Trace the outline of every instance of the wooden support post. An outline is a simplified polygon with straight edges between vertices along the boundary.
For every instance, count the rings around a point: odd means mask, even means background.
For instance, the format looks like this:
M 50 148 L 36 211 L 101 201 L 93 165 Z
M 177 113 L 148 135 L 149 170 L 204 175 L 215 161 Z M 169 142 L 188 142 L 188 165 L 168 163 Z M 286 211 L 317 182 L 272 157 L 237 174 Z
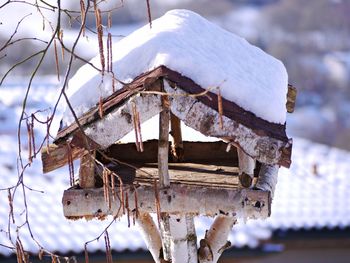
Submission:
M 170 182 L 168 170 L 169 132 L 169 127 L 170 117 L 168 105 L 168 97 L 162 97 L 163 111 L 160 112 L 159 117 L 159 130 L 158 153 L 158 170 L 160 187 L 161 189 L 170 187 Z M 171 242 L 170 217 L 168 213 L 161 213 L 160 227 L 162 243 L 163 251 L 163 259 L 167 262 L 171 262 Z
M 239 180 L 242 186 L 246 188 L 249 188 L 252 184 L 253 178 L 254 176 L 255 160 L 245 153 L 242 149 L 238 148 L 237 150 L 238 154 L 239 166 Z
M 174 161 L 179 161 L 179 162 L 183 161 L 184 157 L 184 147 L 182 139 L 181 127 L 181 123 L 180 119 L 173 114 L 171 112 L 171 134 L 173 139 L 172 143 L 172 147 L 171 152 L 174 159 Z
M 198 262 L 197 255 L 197 240 L 193 218 L 193 216 L 189 215 L 183 216 L 170 216 L 171 239 L 172 263 L 182 263 L 186 262 L 187 263 Z
M 214 216 L 221 213 L 231 215 L 240 210 L 245 217 L 243 219 L 255 219 L 259 218 L 263 219 L 267 218 L 270 212 L 269 192 L 265 191 L 249 189 L 228 189 L 216 187 L 207 187 L 179 184 L 173 184 L 170 189 L 159 190 L 159 200 L 161 211 L 176 216 L 187 214 L 194 215 Z M 115 192 L 118 196 L 111 204 L 111 208 L 105 201 L 104 192 L 104 188 L 94 188 L 90 189 L 69 189 L 64 192 L 62 200 L 64 216 L 70 219 L 101 217 L 112 215 L 116 217 L 120 217 L 124 214 L 121 208 L 120 210 L 122 197 L 118 191 Z M 124 189 L 124 194 L 128 193 L 129 207 L 130 211 L 136 209 L 140 212 L 157 213 L 157 207 L 155 201 L 155 193 L 153 185 L 141 185 L 135 189 L 128 187 Z M 137 199 L 138 207 L 136 208 L 135 191 L 137 191 Z
M 170 120 L 169 109 L 166 109 L 159 113 L 159 130 L 158 153 L 158 171 L 160 183 L 160 188 L 165 188 L 170 186 L 170 182 L 168 170 L 168 163 L 169 141 L 169 122 Z
M 156 263 L 160 263 L 160 255 L 162 247 L 162 245 L 159 231 L 152 218 L 149 213 L 141 213 L 137 218 L 136 220 L 139 227 L 141 231 L 141 234 L 146 244 L 148 249 L 152 255 L 153 258 Z
M 79 179 L 79 183 L 80 187 L 84 189 L 87 188 L 94 188 L 95 186 L 95 162 L 94 160 L 95 156 L 95 152 L 91 153 L 93 154 L 87 154 L 82 157 L 80 162 Z
M 206 233 L 205 238 L 200 241 L 200 246 L 198 250 L 198 259 L 200 263 L 216 263 L 223 252 L 223 251 L 231 246 L 231 243 L 227 240 L 230 232 L 233 226 L 237 221 L 236 216 L 228 216 L 219 215 L 215 219 L 211 227 Z
M 287 99 L 286 108 L 288 113 L 292 113 L 294 112 L 295 104 L 296 104 L 297 90 L 296 88 L 289 84 L 288 85 Z
M 272 165 L 262 164 L 258 177 L 258 179 L 255 187 L 261 190 L 270 191 L 271 195 L 271 198 L 273 198 L 274 193 L 277 182 L 279 166 L 277 165 Z
M 161 235 L 163 251 L 163 258 L 165 262 L 185 262 L 189 263 L 193 262 L 197 262 L 197 252 L 195 227 L 194 226 L 193 217 L 188 215 L 180 217 L 176 217 L 172 216 L 167 213 L 161 212 L 160 217 L 161 217 L 160 224 Z M 167 97 L 162 97 L 162 103 L 164 110 L 160 114 L 159 131 L 158 154 L 158 168 L 160 187 L 161 189 L 170 188 L 170 182 L 168 168 L 169 134 L 170 111 L 169 110 L 169 101 Z M 178 142 L 182 142 L 180 126 L 179 120 L 174 127 L 177 133 L 176 140 Z M 171 195 L 169 195 L 167 200 L 171 200 Z

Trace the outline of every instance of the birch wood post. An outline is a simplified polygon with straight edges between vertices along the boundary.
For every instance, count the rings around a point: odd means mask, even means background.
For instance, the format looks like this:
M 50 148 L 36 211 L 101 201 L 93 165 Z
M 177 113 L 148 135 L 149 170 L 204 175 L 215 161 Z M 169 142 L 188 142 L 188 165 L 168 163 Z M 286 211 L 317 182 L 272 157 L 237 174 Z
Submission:
M 178 218 L 169 215 L 169 213 L 160 213 L 161 219 L 160 225 L 163 253 L 163 259 L 167 262 L 185 263 L 197 262 L 197 254 L 196 237 L 193 217 L 188 215 Z M 158 155 L 158 168 L 160 187 L 162 189 L 170 187 L 170 182 L 168 170 L 169 125 L 170 121 L 169 101 L 167 97 L 163 97 L 162 103 L 164 108 L 160 113 L 159 130 Z M 177 139 L 182 138 L 177 135 Z M 181 130 L 180 135 L 181 137 Z
M 170 118 L 169 109 L 167 106 L 167 97 L 162 97 L 163 111 L 160 112 L 159 117 L 159 130 L 158 153 L 158 169 L 160 188 L 166 188 L 170 187 L 170 182 L 168 170 L 168 167 L 169 127 Z M 171 262 L 171 236 L 170 221 L 170 217 L 168 213 L 160 213 L 161 220 L 160 225 L 162 243 L 163 253 L 163 259 L 167 262 Z
M 79 176 L 79 183 L 80 187 L 84 189 L 87 188 L 94 188 L 95 186 L 95 161 L 94 163 L 95 152 L 94 152 L 90 154 L 85 154 L 81 159 L 80 163 Z
M 176 160 L 174 161 L 183 161 L 184 155 L 184 149 L 182 137 L 181 128 L 181 123 L 180 119 L 173 114 L 171 112 L 171 134 L 173 139 L 172 143 L 172 147 L 171 151 L 174 159 Z
M 244 152 L 241 148 L 237 148 L 239 164 L 239 180 L 242 186 L 246 188 L 249 188 L 252 184 L 253 178 L 254 176 L 255 160 Z
M 262 164 L 258 177 L 258 179 L 255 187 L 258 189 L 263 190 L 270 191 L 271 195 L 271 198 L 273 198 L 275 189 L 277 183 L 279 166 L 277 165 L 272 165 Z
M 189 215 L 182 216 L 170 216 L 170 226 L 172 235 L 171 238 L 172 263 L 187 263 L 198 262 L 197 253 L 197 240 L 193 218 L 193 216 Z
M 160 263 L 160 255 L 162 247 L 162 245 L 159 231 L 152 218 L 149 213 L 142 213 L 137 217 L 136 221 L 141 231 L 141 235 L 142 235 L 147 247 L 156 263 Z
M 198 250 L 198 259 L 200 263 L 216 263 L 221 255 L 225 249 L 229 248 L 231 244 L 227 239 L 230 232 L 233 226 L 237 221 L 236 216 L 228 216 L 219 215 L 215 219 L 209 230 L 206 233 L 205 238 L 200 241 L 200 246 Z

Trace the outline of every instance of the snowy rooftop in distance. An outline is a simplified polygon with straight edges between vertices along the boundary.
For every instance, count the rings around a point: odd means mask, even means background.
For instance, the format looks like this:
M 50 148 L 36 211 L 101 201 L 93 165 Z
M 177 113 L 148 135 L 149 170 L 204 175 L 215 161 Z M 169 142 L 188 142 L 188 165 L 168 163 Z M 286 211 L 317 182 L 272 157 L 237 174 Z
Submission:
M 134 78 L 159 66 L 163 65 L 191 79 L 203 88 L 214 88 L 220 86 L 222 97 L 234 102 L 246 110 L 270 122 L 284 124 L 287 112 L 285 108 L 288 77 L 284 65 L 279 61 L 258 48 L 250 44 L 244 39 L 229 32 L 208 21 L 199 15 L 188 10 L 173 10 L 152 22 L 152 29 L 147 25 L 139 29 L 113 45 L 113 70 L 117 78 L 126 83 L 131 82 Z M 78 117 L 98 103 L 100 97 L 106 97 L 112 93 L 111 75 L 106 73 L 102 80 L 101 74 L 88 65 L 84 65 L 69 82 L 68 95 Z M 64 117 L 64 122 L 67 126 L 73 122 L 72 114 L 67 110 Z M 100 68 L 100 59 L 98 55 L 91 62 Z
M 350 153 L 348 152 L 296 138 L 294 142 L 293 155 L 293 164 L 290 170 L 281 168 L 272 208 L 272 215 L 267 221 L 250 220 L 245 224 L 236 225 L 229 238 L 233 245 L 240 247 L 246 245 L 250 247 L 256 247 L 261 239 L 265 239 L 270 237 L 274 229 L 298 229 L 346 227 L 350 227 L 350 182 L 348 177 L 350 173 Z M 103 229 L 108 224 L 109 220 L 103 221 L 94 220 L 87 222 L 83 220 L 75 221 L 67 221 L 63 215 L 61 200 L 63 191 L 69 187 L 69 177 L 68 168 L 63 168 L 43 176 L 41 169 L 41 160 L 36 160 L 25 175 L 26 185 L 45 192 L 41 193 L 28 191 L 29 211 L 31 226 L 35 237 L 49 250 L 58 251 L 63 254 L 70 251 L 77 252 L 83 252 L 85 242 L 96 237 Z M 18 116 L 20 112 L 24 87 L 19 84 L 14 84 L 0 88 L 0 141 L 0 188 L 11 186 L 17 182 L 16 163 L 16 129 Z M 145 245 L 136 227 L 127 228 L 127 222 L 124 218 L 111 227 L 109 233 L 112 249 L 116 251 L 146 249 Z M 48 81 L 40 85 L 33 87 L 29 104 L 29 112 L 39 108 L 48 108 L 56 93 L 58 87 Z M 0 191 L 0 229 L 7 231 L 8 213 L 7 191 Z M 196 220 L 196 225 L 200 239 L 204 234 L 205 230 L 209 228 L 212 219 L 203 217 Z M 152 119 L 142 125 L 142 132 L 145 138 L 152 138 L 152 129 L 156 129 L 157 119 Z M 34 252 L 38 249 L 24 228 L 21 232 L 22 242 L 26 249 Z M 20 196 L 15 202 L 15 212 L 18 224 L 24 220 L 18 217 L 24 207 Z M 88 248 L 90 252 L 104 249 L 104 241 L 90 243 Z M 191 130 L 184 134 L 185 139 L 204 139 Z M 0 255 L 8 255 L 12 252 L 0 246 Z M 0 243 L 6 243 L 5 233 L 0 231 Z M 318 175 L 313 175 L 313 167 L 316 163 Z M 123 139 L 133 141 L 133 134 Z M 37 127 L 36 132 L 38 136 L 43 132 Z

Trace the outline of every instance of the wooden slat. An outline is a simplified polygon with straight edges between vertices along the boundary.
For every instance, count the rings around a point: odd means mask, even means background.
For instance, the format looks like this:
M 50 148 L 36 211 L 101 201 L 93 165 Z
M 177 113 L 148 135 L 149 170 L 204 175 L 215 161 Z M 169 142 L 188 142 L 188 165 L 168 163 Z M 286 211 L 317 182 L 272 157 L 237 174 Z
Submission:
M 62 144 L 58 145 L 52 144 L 48 146 L 50 147 L 49 148 L 45 147 L 42 148 L 41 154 L 43 173 L 47 173 L 57 169 L 64 166 L 68 163 L 68 156 L 69 152 L 67 146 L 68 145 Z M 75 147 L 71 147 L 71 154 L 72 160 L 75 160 L 81 157 L 85 154 L 87 153 L 87 151 L 83 149 Z

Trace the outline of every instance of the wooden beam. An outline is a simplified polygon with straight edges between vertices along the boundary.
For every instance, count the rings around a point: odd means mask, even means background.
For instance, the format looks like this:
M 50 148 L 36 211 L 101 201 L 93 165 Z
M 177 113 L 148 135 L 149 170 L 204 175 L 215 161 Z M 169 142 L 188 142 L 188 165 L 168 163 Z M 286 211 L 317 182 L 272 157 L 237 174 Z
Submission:
M 141 234 L 142 235 L 148 249 L 152 255 L 153 258 L 156 263 L 160 263 L 160 258 L 162 246 L 160 235 L 159 231 L 157 227 L 149 213 L 140 213 L 137 218 L 136 221 L 139 227 Z
M 219 113 L 206 105 L 197 99 L 188 95 L 188 94 L 180 89 L 175 89 L 165 80 L 164 89 L 168 93 L 177 95 L 170 97 L 171 101 L 171 112 L 184 122 L 188 126 L 200 132 L 205 135 L 220 138 L 230 138 L 232 143 L 237 144 L 243 149 L 245 153 L 262 163 L 273 164 L 277 164 L 289 167 L 291 163 L 291 152 L 292 140 L 286 141 L 270 137 L 258 130 L 253 130 L 232 119 L 222 115 L 223 128 L 219 128 L 219 121 L 220 117 Z
M 267 218 L 270 212 L 269 192 L 265 191 L 248 189 L 229 189 L 189 186 L 178 184 L 171 184 L 170 189 L 164 189 L 159 191 L 159 196 L 161 211 L 173 215 L 180 215 L 187 214 L 213 216 L 221 214 L 231 216 L 238 212 L 240 212 L 248 218 Z M 64 192 L 62 201 L 64 214 L 67 218 L 74 219 L 86 217 L 89 218 L 93 217 L 100 218 L 109 215 L 113 215 L 117 217 L 123 216 L 120 202 L 121 196 L 111 203 L 111 209 L 105 201 L 104 196 L 104 192 L 102 188 L 96 188 L 94 189 L 69 189 Z M 155 204 L 155 192 L 153 186 L 145 185 L 141 185 L 135 189 L 126 187 L 125 190 L 128 194 L 130 211 L 135 209 L 134 191 L 137 191 L 138 201 L 138 210 L 141 212 L 156 213 L 157 211 Z
M 171 119 L 170 117 L 171 125 L 171 129 L 170 133 L 172 136 L 172 144 L 171 149 L 172 157 L 173 161 L 178 161 L 180 162 L 184 160 L 184 147 L 182 138 L 181 127 L 181 123 L 180 119 L 175 116 L 175 115 L 171 113 Z
M 79 186 L 84 189 L 87 188 L 94 188 L 95 186 L 95 160 L 94 162 L 95 156 L 95 152 L 91 153 L 93 154 L 87 154 L 82 157 L 80 162 L 79 177 Z
M 75 160 L 83 156 L 88 152 L 84 149 L 79 148 L 75 147 L 72 147 L 68 148 L 67 144 L 62 144 L 58 145 L 54 144 L 50 144 L 48 148 L 47 147 L 43 147 L 41 151 L 41 155 L 42 163 L 43 173 L 47 173 L 57 169 L 64 166 L 68 164 L 69 159 L 69 155 L 71 155 L 72 160 Z

